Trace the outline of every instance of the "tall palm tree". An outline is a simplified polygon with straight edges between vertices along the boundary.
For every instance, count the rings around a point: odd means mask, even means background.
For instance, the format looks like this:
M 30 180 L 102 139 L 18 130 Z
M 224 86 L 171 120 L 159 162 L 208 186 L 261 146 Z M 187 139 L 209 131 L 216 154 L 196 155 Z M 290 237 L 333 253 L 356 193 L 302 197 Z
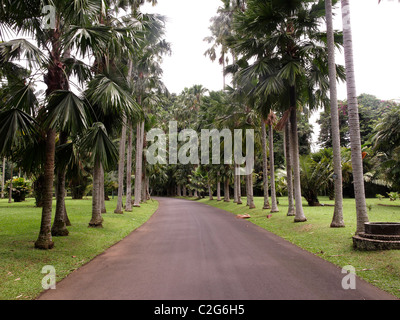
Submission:
M 331 103 L 330 107 L 331 113 L 331 122 L 332 134 L 334 171 L 335 199 L 335 207 L 331 227 L 344 227 L 343 212 L 343 187 L 342 185 L 343 181 L 342 177 L 341 160 L 339 117 L 337 95 L 337 81 L 335 57 L 335 50 L 333 26 L 332 7 L 332 0 L 326 0 L 325 3 L 326 14 L 328 54 L 330 86 L 330 99 Z
M 111 2 L 97 1 L 84 2 L 80 1 L 64 1 L 60 0 L 51 2 L 55 9 L 55 25 L 53 29 L 43 29 L 41 23 L 42 16 L 41 9 L 41 1 L 22 3 L 18 1 L 9 1 L 5 3 L 0 14 L 0 21 L 3 25 L 32 35 L 39 45 L 40 49 L 23 39 L 15 39 L 1 44 L 1 55 L 2 63 L 8 63 L 20 58 L 26 58 L 29 67 L 38 69 L 44 73 L 44 81 L 47 86 L 46 95 L 48 100 L 55 92 L 65 90 L 66 79 L 65 74 L 66 65 L 64 59 L 65 53 L 71 50 L 76 50 L 79 55 L 84 56 L 94 54 L 97 59 L 105 53 L 105 46 L 112 44 L 112 50 L 108 54 L 123 53 L 126 48 L 133 49 L 135 36 L 132 28 L 118 28 L 114 25 L 104 26 L 100 17 L 112 4 Z M 46 120 L 47 112 L 41 112 L 41 129 L 44 133 L 46 144 L 44 171 L 42 221 L 38 239 L 35 243 L 35 247 L 42 249 L 52 248 L 54 244 L 51 237 L 51 223 L 52 201 L 55 157 L 56 125 Z M 79 76 L 87 76 L 89 73 L 75 73 Z M 48 55 L 43 54 L 41 49 L 46 50 Z M 75 64 L 81 66 L 85 64 Z
M 349 0 L 341 0 L 342 11 L 344 50 L 346 71 L 348 110 L 349 124 L 350 138 L 354 184 L 357 219 L 357 225 L 356 234 L 364 232 L 364 224 L 369 221 L 367 210 L 365 194 L 362 153 L 360 132 L 360 128 L 357 97 L 355 76 L 351 22 L 350 9 L 350 4 Z
M 294 178 L 294 192 L 296 207 L 295 222 L 301 222 L 306 221 L 302 204 L 299 158 L 298 125 L 298 110 L 300 106 L 308 104 L 310 108 L 315 108 L 324 98 L 328 72 L 325 67 L 327 58 L 327 51 L 325 37 L 319 30 L 325 16 L 324 1 L 302 1 L 298 0 L 276 1 L 268 0 L 262 1 L 248 0 L 246 12 L 235 15 L 235 38 L 231 42 L 238 54 L 242 55 L 242 60 L 251 61 L 250 65 L 243 68 L 240 72 L 243 78 L 252 79 L 258 74 L 258 83 L 253 91 L 260 96 L 275 94 L 280 98 L 282 111 L 290 110 L 290 140 Z
M 1 188 L 2 192 L 1 190 L 1 199 L 4 199 L 4 192 L 5 176 L 6 163 L 6 159 L 7 158 L 3 157 L 2 168 L 2 173 Z
M 276 192 L 275 183 L 275 170 L 274 165 L 275 167 L 274 156 L 274 151 L 273 132 L 274 128 L 273 127 L 276 121 L 276 116 L 273 111 L 271 111 L 267 119 L 267 123 L 269 127 L 269 136 L 270 158 L 270 163 L 271 185 L 271 213 L 278 212 L 279 212 L 279 210 L 277 204 Z
M 121 137 L 119 143 L 119 151 L 118 174 L 118 189 L 117 206 L 115 210 L 114 209 L 114 213 L 121 214 L 123 213 L 123 199 L 122 201 L 124 185 L 123 181 L 124 177 L 125 161 L 126 139 L 127 125 L 127 121 L 126 117 L 124 117 L 122 126 L 122 130 Z
M 116 147 L 108 136 L 106 129 L 102 123 L 94 123 L 92 127 L 87 130 L 81 142 L 81 148 L 89 153 L 94 165 L 93 168 L 93 181 L 92 204 L 92 217 L 89 223 L 89 227 L 102 228 L 103 219 L 101 213 L 100 184 L 101 172 L 102 168 L 108 170 L 117 162 L 118 156 L 118 152 Z

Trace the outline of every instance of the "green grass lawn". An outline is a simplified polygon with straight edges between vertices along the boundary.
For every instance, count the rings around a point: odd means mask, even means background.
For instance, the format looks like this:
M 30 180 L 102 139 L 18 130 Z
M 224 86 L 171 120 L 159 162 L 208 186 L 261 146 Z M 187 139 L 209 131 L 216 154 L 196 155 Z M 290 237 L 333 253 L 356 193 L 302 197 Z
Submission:
M 320 207 L 308 207 L 304 201 L 304 211 L 308 221 L 301 223 L 294 223 L 293 217 L 286 216 L 288 207 L 286 198 L 279 198 L 279 213 L 275 213 L 268 219 L 269 210 L 262 210 L 263 198 L 255 198 L 256 209 L 249 210 L 245 203 L 246 199 L 242 197 L 243 205 L 234 204 L 232 200 L 230 203 L 211 201 L 206 198 L 198 201 L 226 210 L 235 214 L 242 214 L 247 213 L 251 215 L 251 222 L 269 231 L 314 254 L 341 267 L 351 265 L 356 268 L 357 275 L 378 287 L 400 298 L 400 250 L 368 252 L 355 251 L 352 247 L 352 238 L 356 229 L 356 218 L 355 203 L 353 199 L 344 199 L 344 218 L 346 227 L 337 229 L 329 227 L 331 222 L 334 208 L 330 206 Z M 382 200 L 374 199 L 367 199 L 368 213 L 370 222 L 400 222 L 400 201 L 391 202 L 387 199 Z M 324 197 L 320 198 L 321 203 L 333 205 L 335 203 Z M 381 206 L 381 204 L 390 205 L 399 205 L 399 207 Z
M 58 282 L 75 270 L 125 237 L 135 229 L 148 220 L 158 207 L 158 202 L 151 200 L 141 206 L 130 213 L 126 212 L 122 215 L 112 213 L 116 206 L 116 199 L 106 202 L 107 213 L 103 215 L 104 220 L 102 229 L 87 228 L 91 217 L 91 199 L 81 200 L 66 199 L 67 210 L 72 226 L 68 227 L 70 234 L 66 237 L 54 237 L 55 247 L 51 250 L 46 251 L 34 249 L 34 243 L 38 237 L 41 217 L 41 208 L 34 208 L 34 199 L 28 199 L 24 202 L 9 204 L 7 200 L 0 199 L 0 300 L 33 299 L 42 291 L 41 282 L 45 275 L 40 272 L 45 265 L 51 265 L 55 267 Z M 53 217 L 55 208 L 55 201 L 53 207 Z

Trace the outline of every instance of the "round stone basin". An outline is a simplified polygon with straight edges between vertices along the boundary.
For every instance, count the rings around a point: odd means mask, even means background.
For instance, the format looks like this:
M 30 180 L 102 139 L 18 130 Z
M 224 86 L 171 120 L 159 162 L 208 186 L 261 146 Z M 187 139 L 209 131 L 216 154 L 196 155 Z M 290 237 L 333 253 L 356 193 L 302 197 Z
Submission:
M 365 223 L 365 233 L 367 234 L 382 235 L 400 235 L 400 223 L 388 222 L 367 222 L 369 223 Z

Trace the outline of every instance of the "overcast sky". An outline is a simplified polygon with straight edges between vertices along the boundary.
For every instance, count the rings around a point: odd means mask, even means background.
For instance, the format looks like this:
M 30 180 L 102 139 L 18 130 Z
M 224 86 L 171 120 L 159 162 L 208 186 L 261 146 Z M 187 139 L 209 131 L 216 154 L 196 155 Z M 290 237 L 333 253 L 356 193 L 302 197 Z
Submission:
M 400 3 L 396 0 L 383 0 L 379 6 L 377 0 L 350 0 L 351 8 L 356 74 L 357 92 L 374 94 L 381 99 L 400 99 L 400 29 L 399 25 L 400 11 Z M 154 7 L 147 5 L 143 6 L 143 12 L 155 12 L 166 16 L 168 20 L 166 27 L 167 33 L 166 38 L 172 45 L 172 56 L 166 57 L 163 65 L 164 73 L 164 81 L 171 92 L 180 93 L 185 87 L 189 87 L 195 84 L 200 84 L 211 90 L 222 90 L 222 69 L 217 62 L 212 63 L 204 54 L 209 46 L 203 39 L 210 34 L 209 30 L 210 18 L 215 16 L 221 1 L 217 0 L 158 0 L 158 5 Z M 346 89 L 343 83 L 339 88 L 339 99 L 346 99 Z M 341 16 L 339 10 L 335 18 L 335 28 L 341 28 Z M 345 64 L 343 58 L 338 52 L 337 63 Z

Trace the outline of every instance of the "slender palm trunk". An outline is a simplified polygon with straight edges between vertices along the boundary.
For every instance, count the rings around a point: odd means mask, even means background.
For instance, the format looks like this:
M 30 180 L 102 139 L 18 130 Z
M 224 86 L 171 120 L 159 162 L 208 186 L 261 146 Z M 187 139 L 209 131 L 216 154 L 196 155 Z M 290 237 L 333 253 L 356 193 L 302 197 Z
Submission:
M 140 207 L 141 198 L 141 194 L 142 190 L 141 191 L 142 175 L 142 168 L 141 164 L 142 156 L 142 148 L 143 144 L 142 137 L 142 123 L 138 121 L 137 125 L 136 144 L 136 159 L 135 178 L 134 203 L 133 207 Z
M 51 230 L 52 207 L 53 193 L 54 168 L 55 162 L 55 145 L 56 131 L 53 129 L 49 129 L 47 132 L 45 154 L 44 176 L 43 197 L 43 205 L 42 210 L 41 225 L 39 235 L 37 240 L 35 243 L 35 248 L 42 249 L 50 249 L 54 247 L 54 243 L 52 239 Z
M 147 146 L 145 128 L 145 122 L 142 122 L 141 133 L 141 140 L 142 140 L 141 144 L 141 148 L 140 159 L 139 159 L 142 170 L 141 169 L 142 174 L 141 187 L 142 193 L 141 198 L 141 202 L 145 204 L 147 200 L 146 189 L 147 174 L 146 169 L 146 156 L 144 152 L 143 151 Z
M 52 236 L 68 236 L 69 232 L 66 227 L 65 212 L 65 185 L 66 177 L 65 179 L 66 171 L 65 167 L 60 166 L 57 170 L 56 196 L 56 208 L 55 215 L 52 228 L 51 230 Z M 59 136 L 59 144 L 62 145 L 67 142 L 68 136 L 66 132 L 61 132 Z
M 150 200 L 151 199 L 150 190 L 150 177 L 148 176 L 146 176 L 146 187 L 145 189 L 146 193 L 145 191 L 146 200 Z
M 304 214 L 302 203 L 301 183 L 300 176 L 299 154 L 298 137 L 297 117 L 296 98 L 296 91 L 295 87 L 290 87 L 290 100 L 291 104 L 290 121 L 291 125 L 290 126 L 291 130 L 290 139 L 290 143 L 292 147 L 292 154 L 294 177 L 294 185 L 295 211 L 295 215 L 294 222 L 303 222 L 307 220 Z
M 271 183 L 271 213 L 278 212 L 279 212 L 279 210 L 277 204 L 276 194 L 275 179 L 274 157 L 274 152 L 273 131 L 273 127 L 271 122 L 269 125 L 269 138 L 270 158 L 270 163 Z
M 217 201 L 221 201 L 221 194 L 220 179 L 220 171 L 218 171 L 217 174 Z
M 52 203 L 53 193 L 53 187 L 55 160 L 56 132 L 54 129 L 47 129 L 44 171 L 43 202 L 41 222 L 41 226 L 38 238 L 35 244 L 35 248 L 42 249 L 50 249 L 54 247 L 54 242 L 52 241 L 51 230 Z M 48 97 L 55 91 L 64 89 L 67 84 L 61 56 L 61 33 L 60 24 L 61 18 L 57 15 L 56 28 L 50 32 L 49 42 L 51 43 L 51 50 L 50 55 L 51 65 L 48 69 L 48 73 L 44 79 L 45 84 L 47 85 L 46 96 Z
M 5 175 L 6 163 L 6 159 L 7 158 L 3 157 L 2 170 L 2 174 L 1 189 L 2 189 L 1 194 L 1 199 L 4 199 L 4 194 L 5 194 L 4 190 L 5 182 Z
M 127 145 L 128 143 L 127 150 L 127 162 L 126 167 L 127 165 L 126 174 L 126 202 L 125 209 L 128 213 L 132 211 L 132 124 L 130 120 L 128 120 L 128 140 Z
M 363 166 L 361 142 L 358 106 L 356 86 L 354 64 L 352 40 L 352 34 L 350 18 L 350 7 L 349 0 L 341 0 L 342 9 L 343 27 L 345 61 L 347 85 L 348 114 L 349 118 L 349 128 L 351 148 L 352 169 L 353 171 L 355 197 L 357 220 L 357 227 L 356 234 L 364 232 L 365 228 L 364 224 L 369 221 L 367 211 L 365 195 L 365 190 L 363 172 Z
M 70 226 L 72 225 L 69 219 L 65 203 L 65 200 L 64 202 L 64 217 L 66 226 Z
M 126 136 L 126 129 L 127 131 L 126 122 L 126 118 L 124 117 L 120 142 L 119 149 L 119 155 L 118 176 L 118 193 L 117 206 L 114 212 L 114 213 L 118 214 L 122 214 L 123 212 L 123 202 L 124 176 L 125 170 L 124 172 L 125 164 L 125 158 Z
M 146 137 L 145 128 L 145 123 L 143 120 L 141 127 L 141 152 L 139 156 L 140 164 L 142 172 L 142 179 L 141 184 L 144 185 L 146 180 L 146 161 L 144 151 L 146 144 L 145 135 Z M 146 198 L 144 193 L 141 199 L 141 202 L 146 202 L 147 199 Z
M 229 177 L 227 176 L 225 176 L 224 183 L 224 202 L 230 202 L 230 198 L 229 189 L 230 188 Z
M 256 208 L 254 203 L 253 186 L 253 176 L 254 175 L 250 174 L 247 176 L 248 182 L 248 203 L 249 209 L 253 209 Z
M 335 51 L 333 27 L 332 14 L 332 0 L 325 0 L 326 12 L 327 29 L 328 47 L 328 56 L 330 85 L 331 115 L 332 140 L 333 144 L 333 159 L 335 179 L 334 181 L 335 189 L 335 206 L 333 218 L 331 223 L 331 227 L 343 227 L 345 226 L 343 218 L 343 200 L 342 181 L 341 158 L 340 138 L 339 121 L 337 94 L 336 66 L 335 59 Z
M 92 217 L 89 223 L 89 227 L 100 228 L 104 227 L 102 225 L 103 219 L 101 213 L 100 189 L 101 169 L 101 163 L 99 159 L 96 159 L 95 162 L 93 172 L 93 183 L 92 206 Z
M 13 182 L 13 164 L 12 161 L 10 167 L 11 175 L 9 187 L 9 196 L 8 203 L 12 203 L 12 198 Z
M 102 214 L 107 212 L 105 202 L 105 186 L 104 182 L 105 176 L 103 167 L 101 165 L 100 182 L 99 190 L 100 194 L 100 200 L 101 212 Z
M 293 154 L 290 142 L 290 121 L 289 118 L 285 126 L 285 140 L 285 153 L 286 165 L 287 179 L 288 201 L 288 211 L 287 216 L 295 216 L 294 198 L 293 193 L 294 193 L 293 189 L 293 185 L 292 162 L 292 154 Z
M 267 147 L 266 130 L 266 126 L 264 121 L 262 120 L 261 126 L 262 132 L 262 141 L 263 161 L 263 186 L 264 202 L 263 209 L 270 209 L 269 197 L 268 176 L 268 164 Z
M 239 175 L 237 179 L 238 179 L 238 191 L 237 189 L 238 195 L 238 200 L 237 204 L 240 205 L 242 204 L 241 195 L 241 175 Z
M 234 167 L 234 201 L 232 202 L 237 203 L 238 201 L 238 175 L 236 173 L 237 164 L 235 162 Z
M 211 185 L 210 178 L 208 178 L 208 186 L 209 200 L 213 200 L 213 195 Z

